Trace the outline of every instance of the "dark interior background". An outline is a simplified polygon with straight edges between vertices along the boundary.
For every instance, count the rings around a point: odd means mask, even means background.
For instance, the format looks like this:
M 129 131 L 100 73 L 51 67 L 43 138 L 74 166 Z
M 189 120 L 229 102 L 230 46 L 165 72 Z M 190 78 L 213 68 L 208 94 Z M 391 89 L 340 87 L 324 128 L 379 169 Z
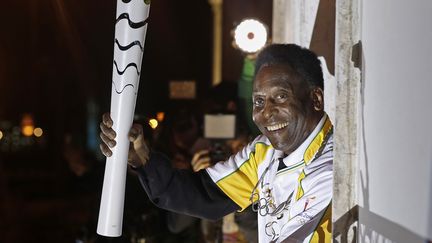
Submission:
M 96 0 L 17 0 L 2 2 L 0 22 L 0 129 L 4 133 L 0 143 L 0 242 L 73 242 L 80 227 L 88 218 L 97 213 L 94 200 L 75 184 L 75 180 L 65 161 L 64 143 L 68 135 L 73 134 L 73 142 L 78 147 L 89 146 L 93 156 L 102 159 L 97 150 L 99 117 L 102 113 L 109 110 L 110 100 L 115 11 L 116 1 Z M 164 111 L 173 103 L 168 98 L 168 81 L 173 80 L 196 80 L 198 90 L 196 102 L 206 95 L 211 85 L 212 43 L 212 14 L 210 6 L 206 0 L 168 1 L 152 1 L 144 54 L 142 73 L 136 109 L 136 113 L 146 117 L 152 116 L 159 111 Z M 244 18 L 251 17 L 260 19 L 271 29 L 272 0 L 230 0 L 224 2 L 223 25 L 223 81 L 235 83 L 240 77 L 243 57 L 241 52 L 232 47 L 231 29 Z M 24 138 L 19 131 L 24 114 L 31 114 L 35 127 L 41 127 L 45 133 L 39 138 Z

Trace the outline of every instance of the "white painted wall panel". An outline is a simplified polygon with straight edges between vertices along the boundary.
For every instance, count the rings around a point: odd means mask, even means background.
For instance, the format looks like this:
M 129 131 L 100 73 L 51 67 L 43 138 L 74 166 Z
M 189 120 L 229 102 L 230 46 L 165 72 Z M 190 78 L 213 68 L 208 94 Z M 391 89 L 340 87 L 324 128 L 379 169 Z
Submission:
M 360 237 L 366 233 L 365 226 L 385 239 L 399 242 L 403 239 L 402 233 L 410 232 L 420 237 L 432 239 L 432 41 L 432 1 L 428 0 L 407 1 L 403 0 L 364 0 L 362 10 L 362 26 L 361 37 L 363 44 L 363 106 L 359 108 L 363 116 L 363 127 L 364 143 L 360 142 L 361 146 L 360 175 L 364 183 L 360 183 L 359 205 L 364 209 L 360 211 L 360 222 L 363 226 L 360 230 Z M 374 220 L 386 223 L 386 227 L 379 228 Z M 367 239 L 361 241 L 373 241 L 370 231 Z

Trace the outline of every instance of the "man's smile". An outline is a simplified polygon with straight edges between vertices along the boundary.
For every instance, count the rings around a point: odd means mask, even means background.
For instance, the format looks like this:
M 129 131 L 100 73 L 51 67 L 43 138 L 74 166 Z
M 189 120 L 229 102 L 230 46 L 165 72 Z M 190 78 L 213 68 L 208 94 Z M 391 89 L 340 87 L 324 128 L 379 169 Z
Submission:
M 279 130 L 286 127 L 286 125 L 287 127 L 289 123 L 287 122 L 283 123 L 277 124 L 276 125 L 268 126 L 266 127 L 267 131 L 270 131 L 271 132 Z
M 252 96 L 253 106 L 253 118 L 255 123 L 263 135 L 267 136 L 275 149 L 280 150 L 288 155 L 301 145 L 322 117 L 323 113 L 321 106 L 315 107 L 313 99 L 322 102 L 322 91 L 319 87 L 312 89 L 304 78 L 296 71 L 291 66 L 283 64 L 271 64 L 260 68 L 255 77 Z

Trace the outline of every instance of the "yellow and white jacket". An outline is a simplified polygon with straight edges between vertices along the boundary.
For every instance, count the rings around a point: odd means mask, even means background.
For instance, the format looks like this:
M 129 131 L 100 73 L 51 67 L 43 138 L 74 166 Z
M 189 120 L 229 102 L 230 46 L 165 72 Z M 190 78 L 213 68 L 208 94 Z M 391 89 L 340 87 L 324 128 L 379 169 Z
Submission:
M 239 153 L 231 157 L 227 161 L 218 163 L 206 170 L 212 179 L 224 193 L 243 209 L 249 206 L 253 200 L 253 208 L 258 212 L 259 242 L 281 242 L 287 238 L 295 242 L 323 242 L 316 239 L 324 239 L 324 242 L 330 242 L 331 226 L 331 210 L 333 159 L 332 125 L 328 117 L 324 116 L 314 130 L 302 144 L 292 153 L 287 156 L 281 151 L 275 150 L 268 139 L 264 136 L 259 136 Z
M 239 152 L 228 159 L 197 173 L 189 171 L 173 169 L 169 159 L 158 153 L 152 152 L 148 163 L 137 171 L 142 184 L 150 199 L 159 207 L 186 214 L 204 218 L 217 219 L 236 210 L 242 210 L 251 205 L 257 211 L 258 219 L 259 242 L 331 242 L 331 208 L 333 168 L 333 146 L 332 125 L 327 115 L 326 114 L 308 137 L 293 153 L 286 155 L 281 151 L 275 150 L 265 136 L 259 136 Z

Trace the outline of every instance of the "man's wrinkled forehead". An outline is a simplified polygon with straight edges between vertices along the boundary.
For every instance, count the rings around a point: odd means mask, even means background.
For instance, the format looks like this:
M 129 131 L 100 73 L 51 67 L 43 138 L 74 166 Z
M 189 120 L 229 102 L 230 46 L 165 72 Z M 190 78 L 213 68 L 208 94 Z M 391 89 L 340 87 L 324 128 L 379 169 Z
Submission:
M 297 70 L 292 66 L 293 65 L 288 63 L 274 62 L 265 62 L 267 63 L 263 63 L 255 73 L 256 74 L 264 68 L 269 67 L 277 67 L 279 69 L 283 69 L 287 71 L 287 72 L 296 73 L 298 74 Z
M 259 79 L 273 80 L 278 81 L 284 82 L 288 82 L 293 79 L 297 79 L 295 80 L 301 79 L 301 77 L 298 72 L 293 69 L 290 65 L 286 64 L 275 64 L 267 63 L 269 64 L 262 65 L 258 71 L 257 71 L 255 76 L 254 79 L 254 83 Z M 261 71 L 265 70 L 265 72 L 264 73 Z

